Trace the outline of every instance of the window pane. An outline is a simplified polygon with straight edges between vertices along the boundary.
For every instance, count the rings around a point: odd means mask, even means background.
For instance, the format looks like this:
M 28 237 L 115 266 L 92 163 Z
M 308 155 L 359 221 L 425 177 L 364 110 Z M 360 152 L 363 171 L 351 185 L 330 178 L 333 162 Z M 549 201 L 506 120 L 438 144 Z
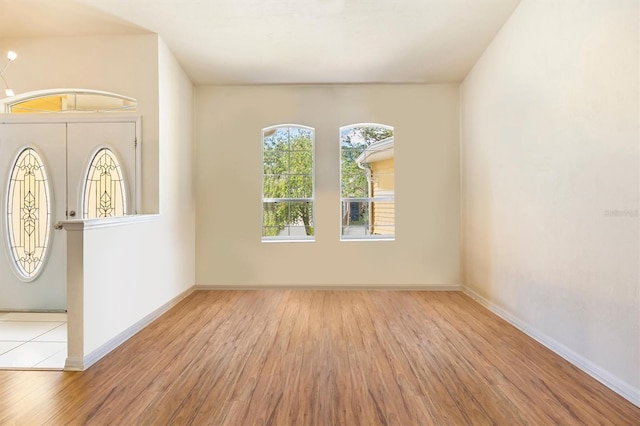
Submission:
M 285 176 L 279 175 L 265 175 L 263 178 L 263 198 L 279 198 L 286 197 L 288 192 L 288 180 Z
M 288 235 L 288 228 L 290 225 L 290 209 L 289 202 L 270 202 L 264 204 L 263 225 L 264 229 L 263 234 L 265 236 L 277 236 Z
M 311 202 L 290 202 L 290 211 L 289 221 L 292 232 L 295 231 L 297 235 L 305 235 L 310 236 L 314 235 L 313 220 L 313 211 Z
M 280 202 L 269 202 L 263 203 L 263 236 L 272 237 L 294 237 L 313 236 L 313 206 L 311 202 L 278 201 Z
M 284 227 L 287 221 L 288 213 L 286 203 L 263 203 L 263 236 L 277 236 Z
M 371 202 L 371 222 L 370 233 L 373 235 L 393 235 L 395 227 L 395 205 L 393 201 L 389 202 Z
M 313 236 L 313 203 L 314 189 L 313 166 L 313 129 L 293 126 L 281 126 L 263 130 L 263 237 L 269 237 L 278 239 L 292 239 Z
M 280 149 L 282 147 L 265 147 L 263 154 L 264 159 L 263 160 L 263 174 L 278 174 L 287 173 L 289 169 L 288 154 L 288 150 Z
M 342 235 L 352 237 L 371 235 L 369 227 L 370 223 L 369 210 L 369 202 L 347 201 L 343 201 L 342 206 Z
M 293 175 L 289 177 L 289 197 L 294 198 L 311 198 L 313 195 L 313 180 L 312 176 L 308 175 Z
M 366 172 L 363 170 L 345 170 L 343 167 L 342 180 L 342 198 L 359 198 L 368 197 L 369 191 Z
M 293 150 L 289 152 L 288 165 L 289 169 L 288 171 L 293 174 L 302 174 L 311 175 L 313 168 L 313 160 L 312 151 L 308 150 Z
M 351 238 L 360 236 L 372 238 L 395 235 L 395 206 L 394 202 L 395 180 L 394 141 L 393 128 L 385 125 L 363 124 L 340 128 L 341 160 L 342 233 L 343 237 Z

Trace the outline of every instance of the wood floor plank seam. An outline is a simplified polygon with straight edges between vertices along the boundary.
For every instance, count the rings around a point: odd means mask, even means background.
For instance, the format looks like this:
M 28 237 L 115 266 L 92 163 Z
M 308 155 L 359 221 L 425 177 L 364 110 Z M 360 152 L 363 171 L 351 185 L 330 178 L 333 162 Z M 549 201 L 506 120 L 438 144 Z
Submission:
M 469 332 L 468 335 L 469 337 L 467 341 L 462 341 L 454 340 L 452 345 L 448 347 L 450 351 L 455 351 L 462 362 L 466 362 L 469 360 L 475 360 L 476 362 L 472 367 L 466 366 L 467 369 L 472 368 L 475 370 L 482 376 L 482 369 L 476 366 L 475 364 L 481 364 L 482 360 L 489 351 L 484 351 L 478 350 L 477 346 L 473 346 L 473 342 L 477 336 L 473 333 Z M 455 329 L 450 328 L 446 322 L 441 324 L 442 325 L 435 330 L 442 330 L 439 334 L 442 338 L 448 334 L 457 331 Z M 439 312 L 437 306 L 433 310 L 440 313 L 434 317 L 434 320 L 439 320 L 443 312 Z M 491 381 L 486 379 L 486 383 L 490 392 L 495 390 L 491 385 Z M 467 342 L 471 344 L 473 350 L 469 349 Z M 548 421 L 552 419 L 545 419 Z
M 84 372 L 0 371 L 0 425 L 132 425 L 365 425 L 543 425 L 640 424 L 640 409 L 460 292 L 376 291 L 283 290 L 196 291 Z
M 545 369 L 540 368 L 540 364 L 533 361 L 536 357 L 525 357 L 521 359 L 523 365 L 530 370 L 531 374 L 535 377 L 540 386 L 547 388 L 550 393 L 562 379 L 567 383 L 572 383 L 575 388 L 572 392 L 564 392 L 565 395 L 571 395 L 575 393 L 586 395 L 588 399 L 590 394 L 585 387 L 584 382 L 577 382 L 570 380 L 573 374 L 577 373 L 582 375 L 583 373 L 563 359 L 559 357 L 536 341 L 530 338 L 506 322 L 504 326 L 513 331 L 511 334 L 527 344 L 528 348 L 535 349 L 538 354 L 546 359 L 550 360 L 558 369 L 552 375 Z M 599 413 L 604 416 L 608 416 L 613 414 L 613 412 L 605 413 L 601 411 L 601 406 L 591 403 L 585 405 L 578 415 L 584 422 L 588 422 L 590 418 L 589 412 L 595 415 Z M 573 411 L 570 404 L 564 404 L 565 410 Z M 513 348 L 509 348 L 510 353 L 515 356 L 517 353 Z M 594 388 L 599 389 L 605 388 L 600 384 Z M 465 316 L 468 311 L 461 311 Z M 577 414 L 573 413 L 572 417 Z

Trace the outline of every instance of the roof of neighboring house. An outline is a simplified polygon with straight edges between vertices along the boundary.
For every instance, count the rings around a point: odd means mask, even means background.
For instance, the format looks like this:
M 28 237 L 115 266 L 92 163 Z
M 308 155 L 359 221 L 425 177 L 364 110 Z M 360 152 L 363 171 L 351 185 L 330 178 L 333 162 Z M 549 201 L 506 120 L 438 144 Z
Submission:
M 366 150 L 355 160 L 359 164 L 368 163 L 372 163 L 392 158 L 394 157 L 394 136 L 382 140 L 374 143 L 367 147 Z

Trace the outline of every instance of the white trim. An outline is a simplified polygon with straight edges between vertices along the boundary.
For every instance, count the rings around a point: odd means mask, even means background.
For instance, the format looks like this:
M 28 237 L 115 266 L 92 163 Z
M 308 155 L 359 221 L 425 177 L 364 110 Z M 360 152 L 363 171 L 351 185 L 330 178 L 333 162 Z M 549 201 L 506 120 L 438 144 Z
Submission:
M 583 371 L 638 407 L 640 407 L 640 389 L 635 388 L 557 341 L 523 321 L 513 315 L 468 287 L 462 286 L 462 292 L 527 335 Z
M 373 234 L 368 237 L 358 236 L 351 237 L 347 236 L 341 236 L 340 242 L 360 242 L 383 241 L 395 241 L 395 235 L 383 235 Z
M 341 202 L 395 202 L 394 191 L 386 191 L 392 195 L 387 195 L 372 197 L 351 197 L 353 198 L 345 197 L 341 198 Z
M 315 236 L 306 236 L 308 237 L 300 236 L 291 237 L 289 236 L 271 236 L 267 237 L 262 237 L 261 243 L 301 243 L 299 242 L 306 243 L 312 243 L 316 241 Z
M 52 96 L 60 94 L 81 94 L 100 95 L 118 98 L 136 102 L 138 101 L 134 98 L 111 92 L 91 89 L 71 88 L 56 88 L 54 89 L 45 89 L 28 92 L 5 98 L 0 100 L 3 103 L 12 103 L 21 102 L 25 100 L 47 96 Z
M 68 231 L 89 231 L 91 230 L 105 228 L 158 221 L 161 215 L 157 214 L 147 214 L 143 215 L 134 215 L 108 218 L 86 219 L 80 219 L 61 221 L 56 224 L 61 226 Z
M 193 286 L 178 295 L 131 326 L 95 350 L 85 356 L 81 359 L 68 357 L 66 360 L 64 370 L 67 371 L 84 371 L 143 329 L 156 319 L 165 313 L 193 292 L 195 288 Z
M 196 285 L 194 290 L 333 290 L 354 290 L 365 291 L 369 290 L 373 291 L 378 290 L 409 291 L 461 291 L 462 287 L 459 285 L 431 284 L 401 284 L 397 285 L 383 284 L 343 284 L 297 285 L 281 284 L 275 285 L 271 284 L 259 285 L 252 284 L 222 285 L 213 284 L 211 285 Z
M 313 127 L 308 126 L 300 124 L 290 123 L 286 123 L 282 124 L 278 124 L 269 126 L 262 129 L 261 131 L 263 135 L 263 139 L 265 138 L 264 134 L 267 132 L 275 129 L 277 131 L 278 128 L 286 128 L 295 127 L 313 131 L 315 134 L 315 128 Z M 267 136 L 268 137 L 272 135 Z
M 135 112 L 127 113 L 117 113 L 93 113 L 89 114 L 83 113 L 63 113 L 41 114 L 0 114 L 0 124 L 29 124 L 52 123 L 93 123 L 116 122 L 141 122 L 141 116 Z

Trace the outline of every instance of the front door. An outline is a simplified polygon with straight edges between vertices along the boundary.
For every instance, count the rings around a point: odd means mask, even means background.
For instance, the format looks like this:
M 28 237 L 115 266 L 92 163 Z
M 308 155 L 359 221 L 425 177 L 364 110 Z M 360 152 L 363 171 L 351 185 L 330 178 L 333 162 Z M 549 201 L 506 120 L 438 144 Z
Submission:
M 138 122 L 134 118 L 130 120 L 90 122 L 86 120 L 49 123 L 0 123 L 0 183 L 2 215 L 2 237 L 0 252 L 0 310 L 66 310 L 66 236 L 63 230 L 55 230 L 55 224 L 63 220 L 105 218 L 136 213 L 138 144 L 136 139 Z M 26 169 L 33 170 L 33 175 L 24 173 Z

